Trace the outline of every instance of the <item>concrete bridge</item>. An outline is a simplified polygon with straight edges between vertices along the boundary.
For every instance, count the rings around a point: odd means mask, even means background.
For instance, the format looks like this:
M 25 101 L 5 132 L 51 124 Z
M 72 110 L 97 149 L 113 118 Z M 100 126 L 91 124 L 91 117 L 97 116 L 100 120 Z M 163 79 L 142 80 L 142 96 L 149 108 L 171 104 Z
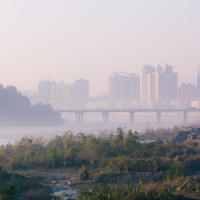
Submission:
M 183 115 L 183 119 L 184 123 L 187 123 L 188 119 L 188 113 L 193 112 L 193 113 L 196 112 L 200 113 L 200 109 L 64 109 L 62 110 L 57 110 L 58 112 L 63 113 L 74 113 L 76 117 L 76 121 L 77 123 L 81 123 L 84 121 L 83 116 L 84 118 L 84 113 L 102 113 L 102 118 L 104 123 L 108 123 L 109 121 L 109 114 L 112 113 L 129 113 L 130 119 L 130 123 L 134 123 L 135 119 L 135 113 L 155 113 L 156 115 L 156 120 L 157 124 L 159 124 L 161 123 L 162 113 L 182 113 Z

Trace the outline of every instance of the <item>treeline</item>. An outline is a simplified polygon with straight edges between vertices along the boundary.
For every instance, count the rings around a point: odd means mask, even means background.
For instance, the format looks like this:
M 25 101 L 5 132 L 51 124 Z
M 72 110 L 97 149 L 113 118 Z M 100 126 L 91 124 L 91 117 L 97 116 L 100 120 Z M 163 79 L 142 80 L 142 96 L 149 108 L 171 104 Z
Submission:
M 60 113 L 52 109 L 49 105 L 45 105 L 41 104 L 31 105 L 31 103 L 28 98 L 20 94 L 20 92 L 14 87 L 13 86 L 3 87 L 3 85 L 0 85 L 0 111 L 1 109 L 0 116 L 0 124 L 3 125 L 11 125 L 9 126 L 18 125 L 53 125 L 60 124 L 64 122 L 65 121 L 61 119 L 61 117 Z
M 179 130 L 176 139 L 186 132 L 189 134 L 180 143 L 179 140 L 172 141 L 162 140 L 158 138 L 153 142 L 143 141 L 136 132 L 134 133 L 131 131 L 125 132 L 119 127 L 114 134 L 103 134 L 99 136 L 81 134 L 74 135 L 70 132 L 67 132 L 61 136 L 57 136 L 46 144 L 41 138 L 32 138 L 26 137 L 17 143 L 0 147 L 0 164 L 13 170 L 18 169 L 34 168 L 38 167 L 47 168 L 54 168 L 67 167 L 80 168 L 84 166 L 90 170 L 100 170 L 106 173 L 159 173 L 166 178 L 171 179 L 175 177 L 198 173 L 200 168 L 200 160 L 199 129 L 190 130 L 188 131 Z

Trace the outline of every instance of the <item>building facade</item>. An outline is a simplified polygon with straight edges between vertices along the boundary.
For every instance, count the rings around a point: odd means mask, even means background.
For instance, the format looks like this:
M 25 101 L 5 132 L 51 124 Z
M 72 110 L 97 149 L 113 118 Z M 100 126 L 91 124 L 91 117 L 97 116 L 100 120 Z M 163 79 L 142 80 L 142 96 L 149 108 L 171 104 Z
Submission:
M 168 107 L 173 106 L 175 105 L 177 101 L 178 83 L 178 74 L 173 71 L 173 67 L 167 64 L 164 69 L 159 65 L 156 70 L 153 66 L 148 65 L 144 66 L 142 71 L 141 78 L 141 106 L 144 107 L 150 108 L 155 107 Z
M 189 84 L 183 83 L 182 83 L 179 88 L 178 91 L 179 106 L 182 108 L 185 108 L 192 107 L 192 102 L 194 102 L 198 100 L 198 90 L 196 86 L 195 88 L 195 85 L 188 83 Z
M 45 104 L 50 102 L 52 98 L 52 88 L 56 86 L 56 82 L 47 80 L 39 82 L 38 87 L 38 94 L 40 98 L 42 103 L 46 103 Z
M 198 67 L 198 72 L 197 77 L 198 75 L 197 80 L 197 87 L 200 91 L 200 67 Z
M 142 71 L 141 78 L 141 105 L 142 107 L 146 107 L 150 108 L 154 106 L 155 102 L 155 68 L 150 65 L 145 65 L 147 66 L 144 66 Z
M 87 103 L 89 99 L 89 81 L 87 80 L 82 79 L 75 81 L 74 86 L 74 107 L 79 108 L 85 108 Z
M 156 99 L 159 106 L 165 106 L 167 107 L 175 105 L 177 100 L 178 88 L 178 74 L 173 71 L 173 67 L 167 64 L 163 70 L 160 69 L 157 73 L 158 78 L 156 84 L 155 82 L 158 91 L 158 95 L 157 93 L 158 98 Z
M 71 84 L 66 84 L 62 82 L 61 83 L 57 83 L 53 81 L 41 81 L 38 85 L 38 94 L 40 102 L 46 104 L 51 104 L 53 107 L 58 108 L 68 108 L 85 108 L 87 103 L 89 99 L 89 81 L 82 79 L 80 79 Z
M 131 74 L 120 72 L 115 72 L 117 73 L 113 73 L 113 75 L 109 77 L 109 95 L 111 103 L 116 107 L 131 107 L 136 106 L 139 104 L 140 98 L 140 77 L 136 74 Z

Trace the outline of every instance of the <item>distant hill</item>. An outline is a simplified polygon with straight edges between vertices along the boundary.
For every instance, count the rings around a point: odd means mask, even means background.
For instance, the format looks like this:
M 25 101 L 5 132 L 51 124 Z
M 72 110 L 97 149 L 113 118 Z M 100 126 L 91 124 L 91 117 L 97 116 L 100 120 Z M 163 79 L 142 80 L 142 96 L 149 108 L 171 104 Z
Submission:
M 28 98 L 19 93 L 15 87 L 11 86 L 9 86 L 5 88 L 1 85 L 0 86 L 0 125 L 52 125 L 61 124 L 63 121 L 60 114 L 52 109 L 49 105 L 38 104 L 36 105 L 31 105 L 31 104 Z

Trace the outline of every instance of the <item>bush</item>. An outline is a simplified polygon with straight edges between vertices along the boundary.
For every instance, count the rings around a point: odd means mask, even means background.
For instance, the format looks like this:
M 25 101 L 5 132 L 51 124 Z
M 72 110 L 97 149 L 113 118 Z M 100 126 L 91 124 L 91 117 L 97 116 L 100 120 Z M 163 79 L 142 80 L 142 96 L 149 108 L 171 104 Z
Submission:
M 135 189 L 129 186 L 123 187 L 113 187 L 103 184 L 101 184 L 95 188 L 92 192 L 83 194 L 80 196 L 78 200 L 186 200 L 186 198 L 182 196 L 178 196 L 174 194 L 173 193 L 171 188 L 169 187 L 158 188 L 154 186 L 155 187 L 151 187 L 148 189 L 146 188 L 141 184 Z
M 89 180 L 90 176 L 89 178 L 89 173 L 87 167 L 86 166 L 82 166 L 82 167 L 79 171 L 79 177 L 81 181 Z

